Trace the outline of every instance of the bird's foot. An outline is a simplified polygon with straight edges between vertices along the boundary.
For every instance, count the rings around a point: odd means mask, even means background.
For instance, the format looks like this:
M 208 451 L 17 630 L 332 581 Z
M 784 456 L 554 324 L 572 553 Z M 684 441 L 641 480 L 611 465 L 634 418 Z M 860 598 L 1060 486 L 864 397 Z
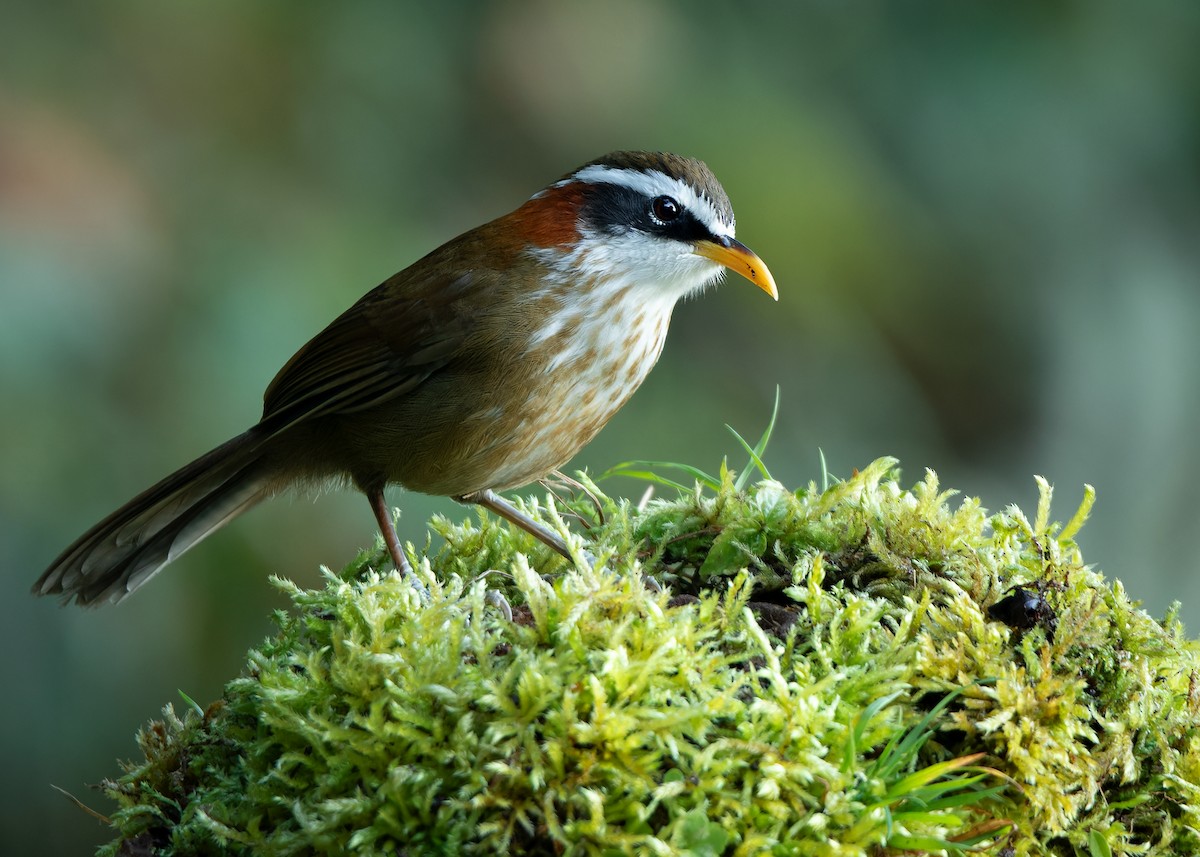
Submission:
M 601 525 L 605 524 L 605 518 L 603 506 L 596 494 L 591 488 L 582 482 L 555 469 L 548 477 L 541 480 L 539 484 L 557 499 L 580 524 L 584 529 L 589 530 L 596 524 Z M 582 495 L 588 498 L 594 510 L 595 516 L 595 522 L 590 521 L 581 514 L 573 510 L 568 503 L 558 491 L 569 490 L 576 496 Z
M 520 510 L 491 490 L 484 490 L 453 498 L 459 502 L 480 505 L 527 532 L 566 558 L 574 559 L 562 537 Z
M 513 613 L 511 605 L 505 596 L 499 590 L 489 589 L 485 595 L 485 601 L 499 610 L 507 622 L 513 622 Z

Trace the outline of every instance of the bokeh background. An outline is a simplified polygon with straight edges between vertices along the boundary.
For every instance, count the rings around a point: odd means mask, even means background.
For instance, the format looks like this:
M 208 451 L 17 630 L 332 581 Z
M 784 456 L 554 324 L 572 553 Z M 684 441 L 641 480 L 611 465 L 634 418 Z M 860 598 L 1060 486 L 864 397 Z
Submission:
M 136 753 L 132 733 L 181 690 L 203 703 L 216 698 L 283 601 L 266 580 L 274 572 L 314 585 L 320 564 L 338 567 L 375 536 L 366 501 L 350 494 L 272 503 L 220 533 L 120 608 L 86 612 L 32 599 L 26 590 L 51 557 L 88 525 L 148 484 L 256 420 L 263 387 L 295 349 L 367 289 L 453 235 L 506 211 L 572 167 L 615 148 L 661 148 L 706 158 L 735 201 L 741 237 L 772 266 L 782 294 L 778 306 L 740 280 L 679 308 L 662 362 L 640 392 L 576 463 L 599 471 L 624 458 L 675 459 L 715 470 L 724 454 L 741 463 L 724 423 L 757 437 L 779 385 L 783 404 L 768 461 L 778 479 L 797 486 L 819 475 L 819 449 L 836 475 L 892 453 L 915 481 L 926 467 L 991 509 L 1035 503 L 1034 473 L 1054 482 L 1059 520 L 1071 515 L 1088 481 L 1100 499 L 1082 540 L 1086 556 L 1159 614 L 1176 598 L 1193 635 L 1200 626 L 1200 565 L 1190 540 L 1197 530 L 1200 403 L 1200 6 L 1190 3 L 839 4 L 835 3 L 468 3 L 8 2 L 0 35 L 0 661 L 2 665 L 0 824 L 9 853 L 85 854 L 106 832 L 50 788 L 51 782 L 108 812 L 92 785 Z M 468 514 L 447 500 L 398 495 L 405 536 L 419 540 L 432 513 Z M 613 493 L 640 494 L 639 484 L 610 483 Z

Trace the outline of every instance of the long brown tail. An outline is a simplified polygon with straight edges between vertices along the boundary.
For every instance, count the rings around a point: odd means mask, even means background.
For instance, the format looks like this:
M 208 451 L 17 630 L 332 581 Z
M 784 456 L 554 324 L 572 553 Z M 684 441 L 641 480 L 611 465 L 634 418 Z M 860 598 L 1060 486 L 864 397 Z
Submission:
M 35 595 L 62 595 L 64 602 L 94 605 L 122 600 L 191 547 L 269 495 L 272 475 L 260 464 L 264 437 L 252 429 L 220 446 L 163 479 L 96 524 L 72 544 L 45 571 L 32 588 Z

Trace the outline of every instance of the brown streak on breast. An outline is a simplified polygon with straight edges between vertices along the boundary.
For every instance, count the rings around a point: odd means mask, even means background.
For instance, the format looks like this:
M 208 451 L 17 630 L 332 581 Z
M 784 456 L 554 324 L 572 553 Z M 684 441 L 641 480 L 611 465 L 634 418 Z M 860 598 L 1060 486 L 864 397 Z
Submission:
M 630 288 L 628 286 L 615 290 L 607 298 L 601 307 L 598 315 L 605 317 L 616 317 L 615 322 L 623 322 L 623 309 L 628 303 Z

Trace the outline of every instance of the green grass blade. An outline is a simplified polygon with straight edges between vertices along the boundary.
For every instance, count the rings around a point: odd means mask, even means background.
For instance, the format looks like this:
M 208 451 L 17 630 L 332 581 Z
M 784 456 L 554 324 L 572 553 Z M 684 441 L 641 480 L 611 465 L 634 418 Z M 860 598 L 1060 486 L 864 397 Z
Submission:
M 190 707 L 199 715 L 203 718 L 204 712 L 204 708 L 185 692 L 181 690 L 176 691 L 186 704 Z
M 726 424 L 726 428 L 730 431 L 748 454 L 751 458 L 746 467 L 739 473 L 734 485 L 736 491 L 742 491 L 748 483 L 753 470 L 757 470 L 766 480 L 772 478 L 758 452 L 732 427 Z
M 847 746 L 845 771 L 850 771 L 854 770 L 856 758 L 864 739 L 866 730 L 871 721 L 885 708 L 901 695 L 900 690 L 875 700 L 866 707 L 856 720 L 854 727 L 850 734 Z
M 1089 850 L 1092 857 L 1112 857 L 1113 852 L 1102 834 L 1098 831 L 1094 829 L 1089 831 L 1088 838 Z
M 930 788 L 933 781 L 938 779 L 959 768 L 972 764 L 982 758 L 983 753 L 977 753 L 928 766 L 898 780 L 889 787 L 887 794 L 892 799 L 901 798 L 911 792 L 915 792 L 921 789 Z
M 1004 791 L 1009 788 L 1007 782 L 985 789 L 970 789 L 958 794 L 948 795 L 926 802 L 925 808 L 929 810 L 936 810 L 940 811 L 968 805 L 974 805 L 993 798 L 999 798 Z M 983 779 L 986 775 L 979 775 L 961 781 L 953 780 L 948 782 L 959 788 L 965 783 L 972 783 Z
M 762 457 L 765 452 L 776 423 L 779 410 L 781 393 L 777 384 L 772 412 L 767 426 L 757 444 L 752 447 L 737 431 L 726 423 L 726 428 L 731 432 L 750 457 L 750 462 L 739 475 L 735 483 L 735 490 L 742 491 L 749 480 L 751 467 L 757 469 L 764 479 L 769 480 L 773 478 L 764 463 Z
M 616 476 L 622 476 L 656 483 L 675 488 L 685 494 L 692 492 L 692 487 L 670 479 L 657 472 L 657 469 L 668 469 L 682 471 L 712 490 L 719 490 L 720 484 L 719 480 L 699 468 L 681 463 L 643 460 L 631 460 L 614 465 L 599 476 L 597 482 Z

